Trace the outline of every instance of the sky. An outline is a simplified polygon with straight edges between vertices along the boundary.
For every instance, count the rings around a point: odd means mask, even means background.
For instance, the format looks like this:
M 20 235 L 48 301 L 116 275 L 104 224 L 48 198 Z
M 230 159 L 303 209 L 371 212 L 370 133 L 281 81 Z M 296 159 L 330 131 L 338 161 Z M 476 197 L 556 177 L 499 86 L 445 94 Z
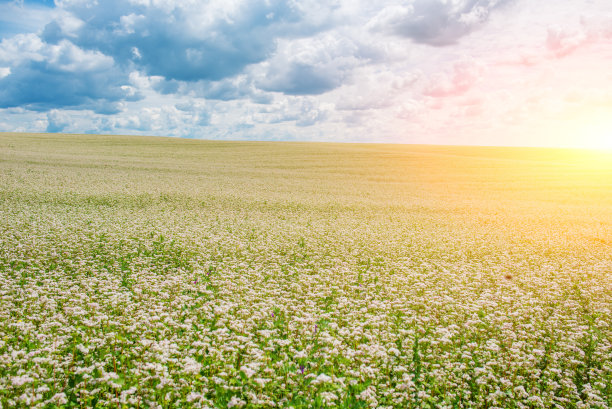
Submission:
M 74 0 L 0 1 L 0 131 L 159 135 L 202 139 L 311 141 L 612 148 L 612 1 L 608 0 L 327 0 Z

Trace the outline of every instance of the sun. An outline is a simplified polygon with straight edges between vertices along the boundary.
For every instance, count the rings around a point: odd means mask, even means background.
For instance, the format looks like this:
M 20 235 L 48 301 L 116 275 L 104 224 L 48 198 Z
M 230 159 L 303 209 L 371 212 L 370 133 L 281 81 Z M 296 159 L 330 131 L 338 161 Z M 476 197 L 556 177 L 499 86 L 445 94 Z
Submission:
M 580 136 L 585 138 L 583 142 L 586 148 L 601 150 L 612 150 L 612 121 L 605 121 L 607 122 L 596 123 L 585 126 L 584 135 Z
M 612 113 L 610 110 L 594 109 L 582 113 L 581 115 L 577 115 L 567 121 L 562 123 L 560 131 L 569 137 L 568 140 L 571 140 L 573 145 L 577 147 L 596 150 L 612 150 Z

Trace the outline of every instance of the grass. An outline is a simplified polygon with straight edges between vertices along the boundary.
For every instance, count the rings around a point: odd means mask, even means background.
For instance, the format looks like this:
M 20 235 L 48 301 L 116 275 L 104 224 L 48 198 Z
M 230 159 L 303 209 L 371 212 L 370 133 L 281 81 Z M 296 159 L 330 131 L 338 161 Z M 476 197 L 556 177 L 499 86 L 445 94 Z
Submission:
M 517 148 L 199 141 L 144 137 L 18 134 L 0 133 L 0 403 L 2 407 L 52 407 L 367 408 L 611 408 L 612 401 L 612 154 L 605 152 Z

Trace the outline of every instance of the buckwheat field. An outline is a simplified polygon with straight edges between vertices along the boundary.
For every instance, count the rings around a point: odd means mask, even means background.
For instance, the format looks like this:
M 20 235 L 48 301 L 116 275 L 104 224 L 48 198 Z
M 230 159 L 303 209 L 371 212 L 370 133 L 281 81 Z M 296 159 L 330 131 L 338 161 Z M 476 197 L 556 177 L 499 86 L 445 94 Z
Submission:
M 0 406 L 51 408 L 272 408 L 612 408 L 612 153 L 538 149 L 296 143 L 216 142 L 137 137 L 0 134 Z

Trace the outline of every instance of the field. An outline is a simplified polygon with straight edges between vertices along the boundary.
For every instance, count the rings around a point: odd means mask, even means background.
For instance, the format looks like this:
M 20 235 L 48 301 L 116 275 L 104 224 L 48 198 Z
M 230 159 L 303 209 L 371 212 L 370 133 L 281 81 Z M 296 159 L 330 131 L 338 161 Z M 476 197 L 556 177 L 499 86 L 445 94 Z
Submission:
M 197 141 L 145 137 L 45 135 L 0 133 L 0 407 L 241 408 L 612 408 L 612 152 L 511 148 Z

